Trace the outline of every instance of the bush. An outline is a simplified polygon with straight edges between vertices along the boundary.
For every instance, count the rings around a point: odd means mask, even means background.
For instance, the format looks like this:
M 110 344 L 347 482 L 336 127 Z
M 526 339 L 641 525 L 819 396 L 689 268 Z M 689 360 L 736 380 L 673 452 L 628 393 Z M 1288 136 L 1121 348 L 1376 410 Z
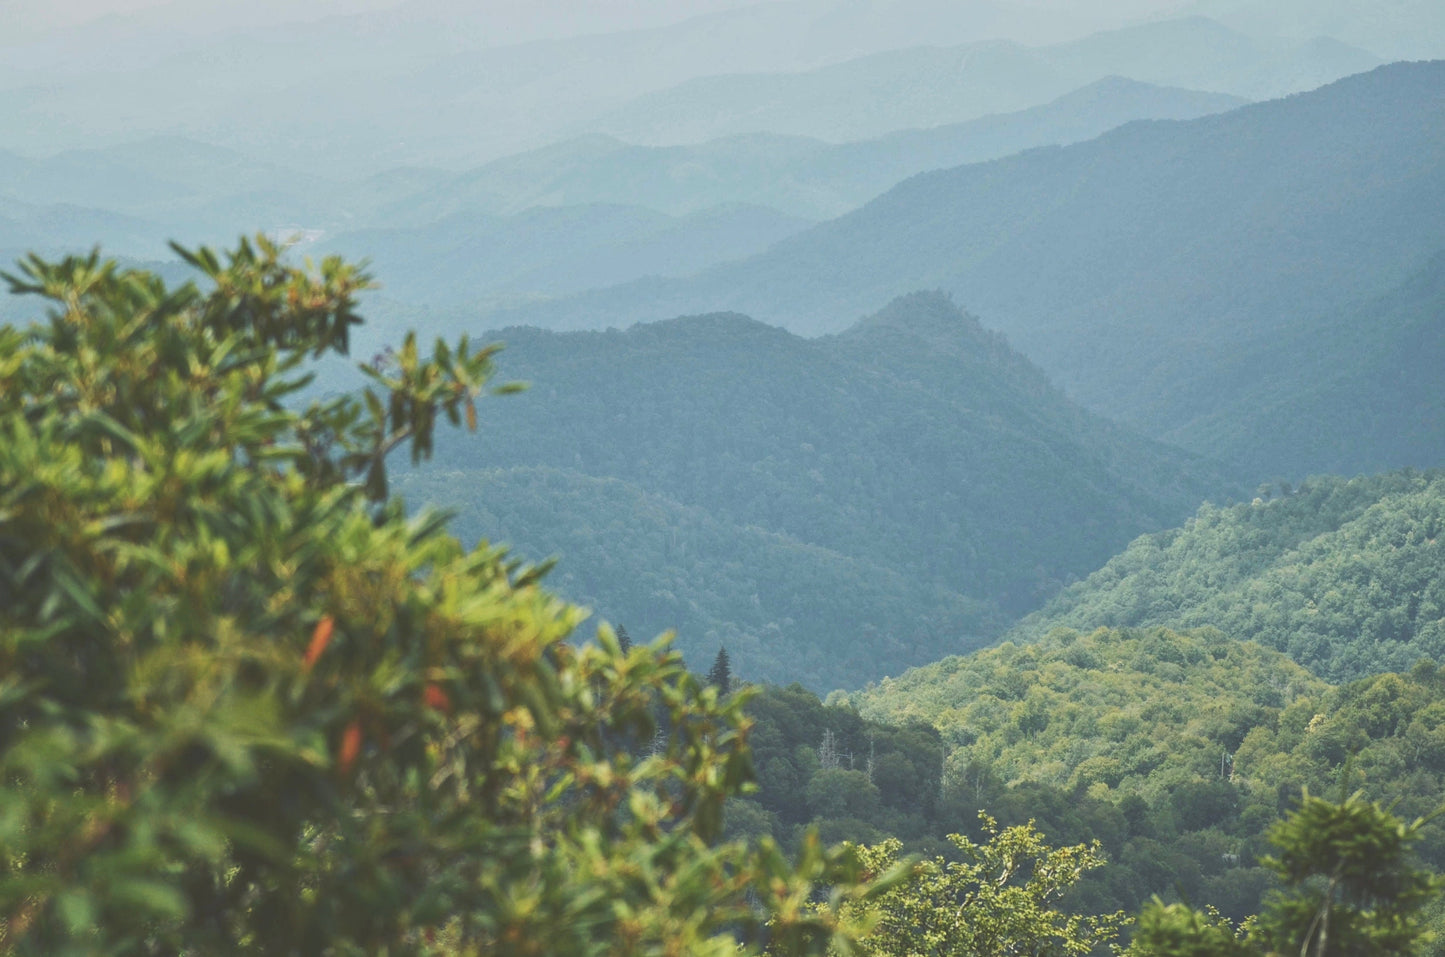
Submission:
M 624 653 L 605 627 L 594 645 L 565 642 L 584 615 L 541 589 L 537 570 L 517 567 L 496 547 L 462 548 L 435 513 L 410 518 L 387 494 L 386 457 L 403 446 L 425 458 L 439 417 L 473 428 L 494 350 L 439 344 L 428 358 L 410 336 L 398 353 L 365 367 L 373 383 L 362 396 L 301 403 L 306 359 L 345 351 L 365 273 L 336 259 L 299 270 L 263 239 L 226 255 L 178 250 L 210 283 L 170 289 L 155 276 L 90 257 L 26 262 L 11 287 L 49 301 L 49 318 L 26 329 L 0 329 L 0 909 L 6 951 L 25 954 L 733 953 L 737 936 L 757 941 L 768 921 L 777 952 L 818 951 L 850 931 L 807 905 L 825 880 L 840 903 L 863 896 L 854 860 L 807 845 L 797 865 L 784 864 L 774 846 L 717 845 L 724 800 L 750 778 L 741 695 L 725 700 L 690 677 L 665 642 Z M 645 748 L 658 720 L 669 730 L 662 746 Z

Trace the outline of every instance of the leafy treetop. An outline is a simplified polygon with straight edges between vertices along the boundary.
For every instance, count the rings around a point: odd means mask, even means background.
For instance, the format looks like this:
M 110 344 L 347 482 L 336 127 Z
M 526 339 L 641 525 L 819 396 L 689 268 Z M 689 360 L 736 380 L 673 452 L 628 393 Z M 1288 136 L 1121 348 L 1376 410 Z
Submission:
M 25 261 L 11 288 L 49 301 L 48 317 L 24 329 L 0 328 L 0 916 L 5 950 L 20 954 L 256 953 L 733 954 L 738 935 L 757 943 L 767 922 L 776 952 L 817 952 L 857 929 L 809 906 L 825 881 L 838 905 L 864 895 L 856 859 L 808 845 L 792 865 L 771 845 L 717 844 L 724 800 L 750 777 L 741 701 L 701 687 L 663 642 L 625 653 L 609 630 L 580 648 L 564 641 L 583 618 L 495 547 L 462 548 L 434 512 L 409 519 L 387 492 L 386 457 L 404 445 L 425 458 L 439 418 L 476 428 L 475 400 L 487 390 L 493 349 L 438 343 L 428 357 L 411 337 L 370 375 L 365 393 L 301 404 L 307 358 L 346 351 L 366 273 L 337 259 L 298 269 L 261 238 L 224 255 L 179 250 L 209 283 L 169 288 L 156 276 L 91 257 Z M 629 754 L 627 743 L 651 740 L 658 721 L 670 732 L 649 754 Z

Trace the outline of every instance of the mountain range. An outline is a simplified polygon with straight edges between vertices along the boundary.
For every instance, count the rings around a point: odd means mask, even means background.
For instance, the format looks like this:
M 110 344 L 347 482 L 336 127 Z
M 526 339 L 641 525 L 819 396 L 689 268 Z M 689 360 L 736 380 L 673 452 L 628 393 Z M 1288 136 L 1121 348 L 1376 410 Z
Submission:
M 690 654 L 712 654 L 708 633 L 724 637 L 742 675 L 803 680 L 818 688 L 858 682 L 982 642 L 1072 578 L 1095 568 L 1137 534 L 1169 526 L 1190 513 L 1200 499 L 1236 491 L 1209 463 L 1112 425 L 1067 401 L 1034 366 L 938 293 L 903 297 L 840 335 L 808 340 L 738 315 L 698 316 L 601 333 L 552 333 L 522 328 L 503 330 L 499 376 L 533 383 L 524 395 L 491 403 L 478 440 L 439 444 L 435 465 L 407 481 L 425 481 L 423 500 L 459 510 L 467 534 L 512 542 L 531 561 L 562 554 L 572 595 L 594 599 L 599 613 L 642 634 L 686 623 L 680 642 Z M 915 614 L 882 615 L 907 595 L 919 596 Z M 832 603 L 848 593 L 832 612 L 798 613 L 809 602 Z M 919 621 L 964 621 L 961 630 L 918 628 Z M 852 577 L 872 579 L 867 587 L 828 585 Z M 892 596 L 865 612 L 864 595 Z M 900 575 L 915 585 L 877 589 Z
M 1316 448 L 1339 451 L 1300 462 L 1258 436 L 1278 428 L 1265 409 L 1288 398 L 1260 377 L 1261 359 L 1286 342 L 1309 342 L 1338 377 L 1368 374 L 1357 366 L 1404 346 L 1395 336 L 1439 336 L 1427 309 L 1411 325 L 1368 325 L 1375 344 L 1363 353 L 1343 338 L 1322 334 L 1348 316 L 1369 322 L 1371 310 L 1429 295 L 1426 274 L 1445 241 L 1445 61 L 1386 66 L 1311 92 L 1184 122 L 1134 122 L 1088 142 L 915 176 L 860 209 L 784 240 L 763 254 L 680 280 L 650 280 L 496 314 L 490 323 L 524 322 L 559 328 L 617 325 L 698 311 L 732 308 L 808 335 L 837 330 L 896 295 L 917 288 L 943 288 L 980 315 L 1086 406 L 1207 454 L 1241 450 L 1240 468 L 1259 477 L 1433 462 L 1427 454 L 1381 463 L 1379 454 L 1352 455 L 1347 423 L 1323 421 Z M 1268 402 L 1233 423 L 1234 437 L 1224 442 L 1205 425 L 1240 393 L 1262 389 Z M 1393 408 L 1402 416 L 1437 417 L 1438 398 L 1423 394 L 1426 411 Z

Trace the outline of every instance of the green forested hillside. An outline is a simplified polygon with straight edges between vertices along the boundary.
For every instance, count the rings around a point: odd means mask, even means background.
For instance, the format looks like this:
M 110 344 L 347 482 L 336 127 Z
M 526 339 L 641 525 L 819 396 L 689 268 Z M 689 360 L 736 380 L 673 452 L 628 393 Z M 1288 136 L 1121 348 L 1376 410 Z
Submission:
M 1445 659 L 1445 548 L 1439 540 L 1445 529 L 1445 473 L 1404 471 L 1370 478 L 1313 478 L 1297 486 L 1270 487 L 1265 498 L 1221 509 L 1206 504 L 1184 527 L 1139 539 L 1100 570 L 1068 588 L 1010 633 L 1015 640 L 1030 641 L 1061 625 L 1081 629 L 1127 626 L 1217 627 L 1232 637 L 1276 648 L 1325 677 L 1343 681 L 1385 671 L 1404 671 L 1421 659 Z
M 1295 354 L 1275 351 L 1280 341 L 1297 341 L 1328 355 L 1337 375 L 1407 342 L 1422 328 L 1371 306 L 1428 265 L 1445 246 L 1445 197 L 1439 174 L 1445 159 L 1445 62 L 1390 65 L 1307 93 L 1184 123 L 1132 123 L 1090 142 L 913 177 L 867 206 L 776 245 L 769 253 L 683 281 L 644 282 L 510 313 L 516 320 L 560 327 L 630 322 L 696 311 L 734 309 L 808 333 L 835 329 L 906 289 L 940 286 L 954 293 L 1086 405 L 1162 434 L 1188 435 L 1198 451 L 1245 451 L 1258 476 L 1307 474 L 1309 464 L 1296 461 L 1299 444 L 1239 438 L 1279 433 L 1274 407 L 1291 401 L 1297 382 L 1263 389 Z M 1338 452 L 1328 467 L 1348 472 L 1380 466 L 1433 466 L 1432 449 L 1393 448 L 1388 462 L 1368 442 L 1357 457 L 1349 445 L 1357 417 L 1311 416 L 1312 442 Z M 1379 423 L 1441 414 L 1439 394 L 1422 394 L 1423 413 L 1378 389 L 1384 405 L 1370 414 Z M 1228 437 L 1187 431 L 1225 407 L 1239 414 Z M 1342 314 L 1379 343 L 1364 353 L 1326 319 Z M 1246 408 L 1233 402 L 1242 393 L 1257 396 Z M 1266 378 L 1259 356 L 1273 357 Z
M 733 524 L 701 507 L 689 506 L 623 481 L 549 467 L 464 471 L 429 470 L 408 475 L 397 486 L 409 502 L 453 502 L 455 534 L 471 543 L 482 537 L 511 544 L 528 559 L 565 558 L 547 579 L 554 589 L 642 638 L 675 628 L 678 648 L 699 671 L 725 646 L 737 669 L 754 681 L 800 682 L 817 689 L 851 686 L 983 644 L 1005 628 L 1010 620 L 992 603 L 937 584 L 921 582 L 863 555 L 848 555 L 758 527 Z
M 1010 824 L 1035 819 L 1055 842 L 1099 839 L 1111 862 L 1080 891 L 1093 909 L 1134 908 L 1152 893 L 1217 906 L 1238 918 L 1255 911 L 1270 881 L 1258 863 L 1268 826 L 1298 802 L 1302 786 L 1317 794 L 1337 793 L 1342 781 L 1385 803 L 1400 799 L 1399 813 L 1408 819 L 1445 804 L 1445 676 L 1431 663 L 1333 688 L 1276 652 L 1206 629 L 1186 633 L 1153 629 L 1102 629 L 1086 634 L 1060 628 L 1032 645 L 1007 644 L 922 668 L 837 699 L 794 734 L 792 764 L 763 771 L 759 806 L 786 826 L 798 801 L 836 835 L 892 829 L 925 849 L 947 829 L 965 829 L 978 808 Z M 912 819 L 882 799 L 883 788 L 901 786 L 878 775 L 832 782 L 844 797 L 823 798 L 814 777 L 822 728 L 847 733 L 857 769 L 871 723 L 937 729 L 945 751 L 938 799 L 917 799 Z M 1445 863 L 1445 829 L 1437 822 L 1427 828 L 1422 853 L 1436 868 Z M 775 708 L 758 711 L 763 729 L 776 722 Z M 928 765 L 918 762 L 919 777 L 926 782 Z
M 1181 780 L 1219 778 L 1221 754 L 1233 753 L 1248 732 L 1299 696 L 1323 692 L 1325 684 L 1282 655 L 1252 643 L 1236 641 L 1215 629 L 1186 634 L 1159 629 L 1101 630 L 1085 635 L 1062 628 L 1034 645 L 1008 643 L 964 657 L 955 657 L 885 680 L 854 696 L 863 715 L 888 722 L 924 721 L 940 729 L 950 750 L 950 768 L 962 774 L 970 764 L 985 767 L 1008 783 L 1033 781 L 1073 791 L 1105 793 L 1118 788 L 1156 802 Z
M 883 568 L 920 583 L 888 597 L 882 606 L 904 617 L 879 634 L 924 634 L 932 625 L 911 625 L 897 595 L 938 595 L 922 606 L 923 622 L 957 619 L 948 608 L 960 594 L 1016 614 L 1032 609 L 1066 580 L 1096 567 L 1138 533 L 1177 522 L 1203 498 L 1231 491 L 1205 462 L 1114 427 L 1071 404 L 1033 367 L 940 295 L 908 296 L 842 335 L 811 341 L 736 315 L 694 317 L 603 333 L 556 334 L 527 329 L 504 330 L 500 375 L 533 382 L 529 392 L 491 404 L 480 439 L 438 451 L 439 467 L 460 473 L 512 468 L 507 484 L 561 482 L 572 495 L 581 487 L 599 510 L 584 517 L 578 508 L 529 508 L 526 523 L 513 516 L 475 525 L 477 533 L 505 537 L 533 559 L 559 549 L 578 586 L 607 616 L 676 625 L 660 612 L 698 602 L 710 629 L 730 617 L 744 631 L 798 617 L 787 608 L 822 608 L 837 599 L 831 584 L 812 579 L 814 562 L 767 571 L 736 558 L 768 541 L 770 550 L 806 546 L 851 562 L 845 577 Z M 630 584 L 614 596 L 618 568 L 646 577 L 665 574 L 629 554 L 604 567 L 573 559 L 576 551 L 600 556 L 646 540 L 606 530 L 630 525 L 709 529 L 708 535 L 743 535 L 706 559 L 714 570 L 691 579 L 703 592 L 684 591 L 647 608 L 636 599 L 655 590 Z M 926 659 L 919 648 L 894 651 L 886 640 L 861 672 L 846 678 L 835 659 L 828 681 L 849 686 Z M 489 507 L 481 475 L 433 482 L 434 503 L 467 508 L 480 518 Z M 958 633 L 922 637 L 928 649 L 965 647 L 993 617 L 984 613 Z M 880 611 L 855 619 L 860 632 L 830 636 L 808 659 L 855 646 Z M 750 677 L 757 662 L 747 651 L 764 639 L 755 633 L 739 653 L 739 673 Z M 744 601 L 727 612 L 706 594 L 728 593 Z M 574 482 L 581 476 L 619 480 L 633 489 Z M 649 556 L 670 562 L 669 553 L 645 544 Z M 733 586 L 708 580 L 722 567 Z M 869 588 L 860 593 L 884 598 L 890 589 Z

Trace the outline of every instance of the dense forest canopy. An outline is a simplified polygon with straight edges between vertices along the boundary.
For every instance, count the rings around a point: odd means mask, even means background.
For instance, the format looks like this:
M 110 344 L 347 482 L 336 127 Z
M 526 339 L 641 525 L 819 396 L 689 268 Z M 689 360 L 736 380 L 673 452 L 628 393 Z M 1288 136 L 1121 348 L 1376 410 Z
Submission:
M 735 315 L 689 317 L 617 332 L 556 334 L 521 328 L 501 332 L 500 374 L 532 383 L 530 391 L 496 410 L 481 440 L 438 451 L 438 469 L 405 478 L 408 498 L 455 508 L 462 534 L 510 541 L 529 559 L 565 555 L 568 593 L 608 618 L 648 630 L 678 627 L 683 652 L 707 655 L 721 642 L 734 649 L 739 673 L 755 680 L 802 681 L 819 692 L 851 686 L 984 643 L 1071 579 L 1098 566 L 1135 535 L 1182 520 L 1202 496 L 1230 495 L 1235 489 L 1211 463 L 1132 434 L 1073 405 L 1007 343 L 937 293 L 904 297 L 839 336 L 811 340 Z
M 1328 679 L 1346 680 L 1384 671 L 1405 671 L 1420 659 L 1445 659 L 1445 551 L 1438 540 L 1445 527 L 1445 473 L 1404 471 L 1365 478 L 1315 477 L 1296 485 L 1270 483 L 1253 502 L 1222 508 L 1207 505 L 1183 527 L 1139 539 L 1094 574 L 1069 588 L 1009 633 L 1014 640 L 1029 641 L 1060 625 L 1075 628 L 1163 625 L 1176 628 L 1213 625 L 1234 638 L 1274 647 Z

